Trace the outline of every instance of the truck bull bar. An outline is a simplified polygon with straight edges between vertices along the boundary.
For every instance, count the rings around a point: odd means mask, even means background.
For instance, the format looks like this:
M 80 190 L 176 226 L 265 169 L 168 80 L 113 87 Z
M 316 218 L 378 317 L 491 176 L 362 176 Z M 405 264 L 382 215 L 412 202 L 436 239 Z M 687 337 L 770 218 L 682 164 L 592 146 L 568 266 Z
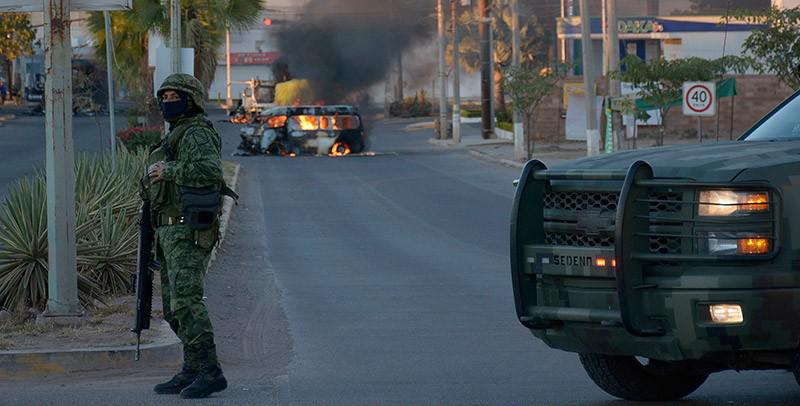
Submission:
M 529 329 L 548 329 L 559 325 L 566 321 L 599 323 L 603 325 L 621 325 L 632 335 L 642 337 L 665 335 L 667 330 L 661 320 L 649 317 L 638 310 L 644 308 L 644 291 L 658 287 L 644 282 L 645 264 L 663 261 L 742 261 L 751 262 L 772 260 L 778 253 L 781 245 L 780 217 L 780 191 L 763 182 L 707 183 L 684 179 L 655 179 L 652 168 L 646 161 L 635 161 L 627 170 L 609 171 L 547 169 L 546 165 L 538 160 L 531 160 L 524 166 L 514 198 L 510 228 L 512 282 L 516 309 L 519 321 Z M 520 224 L 544 224 L 544 196 L 552 180 L 575 181 L 622 181 L 615 221 L 614 240 L 614 253 L 616 261 L 616 282 L 619 310 L 592 309 L 546 306 L 539 303 L 536 283 L 531 283 L 531 274 L 526 271 L 526 256 L 522 244 L 544 244 L 544 233 L 541 227 L 521 227 Z M 775 198 L 769 202 L 771 206 L 771 220 L 751 220 L 752 223 L 771 223 L 772 230 L 770 254 L 753 257 L 650 253 L 648 247 L 647 232 L 651 218 L 647 204 L 636 204 L 649 201 L 649 189 L 669 187 L 712 188 L 747 188 L 768 189 Z M 693 217 L 680 219 L 684 222 L 714 224 L 721 221 L 713 219 L 698 219 Z M 694 235 L 676 235 L 674 237 L 699 238 Z M 749 221 L 739 218 L 740 223 Z

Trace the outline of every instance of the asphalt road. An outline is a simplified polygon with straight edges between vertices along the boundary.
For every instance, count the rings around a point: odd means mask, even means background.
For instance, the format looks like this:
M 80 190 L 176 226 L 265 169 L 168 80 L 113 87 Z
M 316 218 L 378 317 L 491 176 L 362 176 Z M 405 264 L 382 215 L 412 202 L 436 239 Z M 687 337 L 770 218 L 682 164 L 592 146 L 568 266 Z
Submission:
M 20 177 L 34 174 L 36 170 L 44 170 L 46 148 L 45 127 L 45 120 L 43 116 L 19 116 L 15 119 L 5 122 L 0 128 L 0 193 L 4 192 L 8 185 Z M 76 153 L 104 151 L 110 151 L 108 133 L 108 120 L 104 117 L 73 117 L 73 134 L 74 146 Z M 126 125 L 124 117 L 117 117 L 117 129 L 123 129 Z M 13 113 L 19 113 L 16 108 Z
M 238 140 L 234 125 L 222 124 L 226 156 L 242 163 L 241 194 L 221 256 L 206 280 L 207 293 L 224 367 L 231 383 L 230 389 L 196 404 L 401 405 L 590 405 L 625 404 L 605 394 L 588 379 L 575 355 L 550 349 L 531 336 L 515 319 L 508 263 L 508 221 L 517 170 L 473 158 L 463 150 L 435 148 L 426 142 L 430 132 L 404 132 L 405 122 L 381 123 L 372 128 L 373 150 L 386 153 L 375 157 L 319 158 L 229 157 Z M 0 404 L 86 404 L 188 404 L 178 398 L 153 395 L 150 387 L 171 374 L 170 370 L 108 371 L 104 372 L 0 384 Z M 694 405 L 798 404 L 800 389 L 789 372 L 717 373 L 683 404 Z

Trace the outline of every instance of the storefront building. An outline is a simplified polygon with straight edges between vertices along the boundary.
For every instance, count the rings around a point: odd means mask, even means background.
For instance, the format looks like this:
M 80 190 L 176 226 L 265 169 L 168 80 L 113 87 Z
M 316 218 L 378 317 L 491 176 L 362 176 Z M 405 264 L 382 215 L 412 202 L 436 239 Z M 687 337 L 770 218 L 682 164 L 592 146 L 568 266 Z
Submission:
M 662 57 L 669 59 L 695 57 L 714 59 L 727 55 L 741 55 L 743 42 L 757 26 L 740 22 L 723 23 L 724 16 L 684 16 L 660 17 L 627 17 L 618 19 L 620 58 L 633 54 L 646 61 Z M 567 17 L 557 22 L 559 43 L 566 48 L 560 51 L 564 62 L 572 66 L 574 75 L 581 75 L 581 17 Z M 591 20 L 592 56 L 593 65 L 599 67 L 603 65 L 603 20 L 594 16 Z

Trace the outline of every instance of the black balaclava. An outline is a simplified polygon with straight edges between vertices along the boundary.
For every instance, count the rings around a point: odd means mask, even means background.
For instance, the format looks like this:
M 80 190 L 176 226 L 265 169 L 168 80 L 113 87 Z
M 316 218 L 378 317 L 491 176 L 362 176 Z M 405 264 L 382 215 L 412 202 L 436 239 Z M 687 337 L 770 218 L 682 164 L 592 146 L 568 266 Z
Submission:
M 161 105 L 162 114 L 166 122 L 173 122 L 183 117 L 188 113 L 190 108 L 189 97 L 187 93 L 180 91 L 176 91 L 180 96 L 180 100 L 169 102 L 161 101 Z

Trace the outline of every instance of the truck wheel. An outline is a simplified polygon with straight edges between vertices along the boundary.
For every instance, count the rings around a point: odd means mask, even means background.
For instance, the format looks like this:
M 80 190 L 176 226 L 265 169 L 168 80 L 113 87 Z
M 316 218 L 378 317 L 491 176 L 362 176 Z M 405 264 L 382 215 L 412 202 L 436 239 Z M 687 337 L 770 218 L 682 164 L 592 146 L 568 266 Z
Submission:
M 681 373 L 679 369 L 666 368 L 662 366 L 649 363 L 645 365 L 639 362 L 637 358 L 630 356 L 614 356 L 599 354 L 579 354 L 582 365 L 591 379 L 602 389 L 613 396 L 624 399 L 636 401 L 661 401 L 678 400 L 692 393 L 704 383 L 709 374 L 691 374 Z

